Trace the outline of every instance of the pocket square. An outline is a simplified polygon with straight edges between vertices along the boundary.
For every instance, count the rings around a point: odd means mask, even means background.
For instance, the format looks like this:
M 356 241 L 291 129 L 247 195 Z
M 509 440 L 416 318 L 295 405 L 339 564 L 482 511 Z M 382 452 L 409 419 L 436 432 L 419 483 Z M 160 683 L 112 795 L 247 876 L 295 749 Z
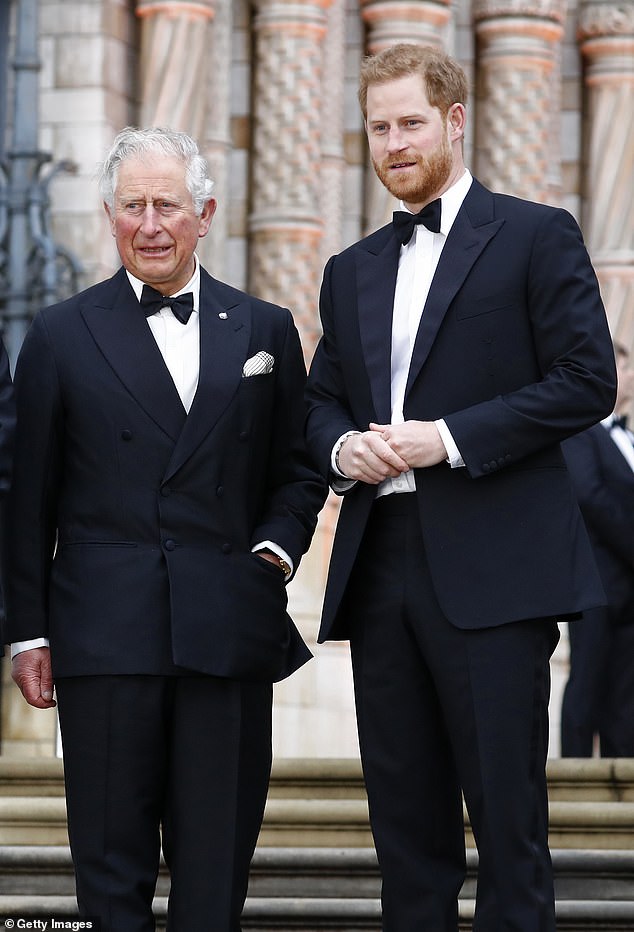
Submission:
M 262 350 L 257 353 L 245 362 L 242 373 L 242 377 L 246 378 L 258 375 L 268 375 L 273 371 L 274 365 L 274 357 L 267 352 Z

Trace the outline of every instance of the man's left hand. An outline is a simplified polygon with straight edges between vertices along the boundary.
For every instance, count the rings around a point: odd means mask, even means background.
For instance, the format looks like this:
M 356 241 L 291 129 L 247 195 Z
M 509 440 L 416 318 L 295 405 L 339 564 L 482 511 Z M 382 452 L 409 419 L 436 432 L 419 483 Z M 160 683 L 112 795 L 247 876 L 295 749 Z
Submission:
M 388 425 L 370 424 L 370 429 L 381 434 L 382 439 L 400 456 L 407 462 L 410 468 L 423 468 L 433 466 L 446 460 L 448 454 L 436 425 L 432 422 L 409 420 L 403 423 Z

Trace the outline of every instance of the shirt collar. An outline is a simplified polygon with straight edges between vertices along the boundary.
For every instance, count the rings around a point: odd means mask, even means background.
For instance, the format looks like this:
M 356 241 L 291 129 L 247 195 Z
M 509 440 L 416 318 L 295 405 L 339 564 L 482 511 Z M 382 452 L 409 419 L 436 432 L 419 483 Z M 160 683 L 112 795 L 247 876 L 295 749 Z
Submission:
M 196 314 L 199 310 L 200 294 L 200 265 L 198 257 L 194 252 L 195 269 L 192 276 L 185 286 L 169 297 L 173 297 L 188 292 L 192 292 L 193 296 L 193 310 Z M 140 301 L 144 283 L 126 269 L 126 273 L 137 298 Z
M 469 190 L 473 180 L 471 173 L 466 168 L 464 172 L 461 176 L 450 188 L 441 195 L 441 226 L 440 233 L 447 236 L 454 222 L 458 212 Z M 402 201 L 400 204 L 401 209 L 411 213 Z M 410 242 L 415 241 L 413 237 Z

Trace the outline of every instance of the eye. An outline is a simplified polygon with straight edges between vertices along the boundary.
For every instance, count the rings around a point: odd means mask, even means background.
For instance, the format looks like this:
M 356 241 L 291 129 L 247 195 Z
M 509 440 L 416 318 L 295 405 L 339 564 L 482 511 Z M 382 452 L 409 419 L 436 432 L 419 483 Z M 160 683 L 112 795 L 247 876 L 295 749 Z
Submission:
M 373 125 L 372 130 L 374 134 L 378 135 L 385 134 L 388 130 L 387 124 L 383 123 L 378 123 Z

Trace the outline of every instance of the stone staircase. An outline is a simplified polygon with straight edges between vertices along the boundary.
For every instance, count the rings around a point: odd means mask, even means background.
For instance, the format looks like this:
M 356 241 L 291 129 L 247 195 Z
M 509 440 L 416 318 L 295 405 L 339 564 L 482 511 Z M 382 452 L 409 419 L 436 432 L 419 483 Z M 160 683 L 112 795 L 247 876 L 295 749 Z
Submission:
M 275 763 L 264 822 L 254 861 L 243 925 L 249 932 L 293 930 L 312 932 L 319 930 L 380 930 L 379 875 L 370 835 L 364 787 L 357 760 L 280 760 Z M 634 931 L 634 760 L 554 760 L 549 763 L 550 837 L 556 880 L 558 931 L 577 932 L 608 930 Z M 62 916 L 74 913 L 72 866 L 67 846 L 61 763 L 56 760 L 13 760 L 0 758 L 0 925 L 7 915 Z M 477 857 L 467 821 L 468 875 L 460 899 L 461 929 L 470 929 L 474 903 Z M 155 905 L 159 928 L 163 928 L 169 878 L 162 870 Z

